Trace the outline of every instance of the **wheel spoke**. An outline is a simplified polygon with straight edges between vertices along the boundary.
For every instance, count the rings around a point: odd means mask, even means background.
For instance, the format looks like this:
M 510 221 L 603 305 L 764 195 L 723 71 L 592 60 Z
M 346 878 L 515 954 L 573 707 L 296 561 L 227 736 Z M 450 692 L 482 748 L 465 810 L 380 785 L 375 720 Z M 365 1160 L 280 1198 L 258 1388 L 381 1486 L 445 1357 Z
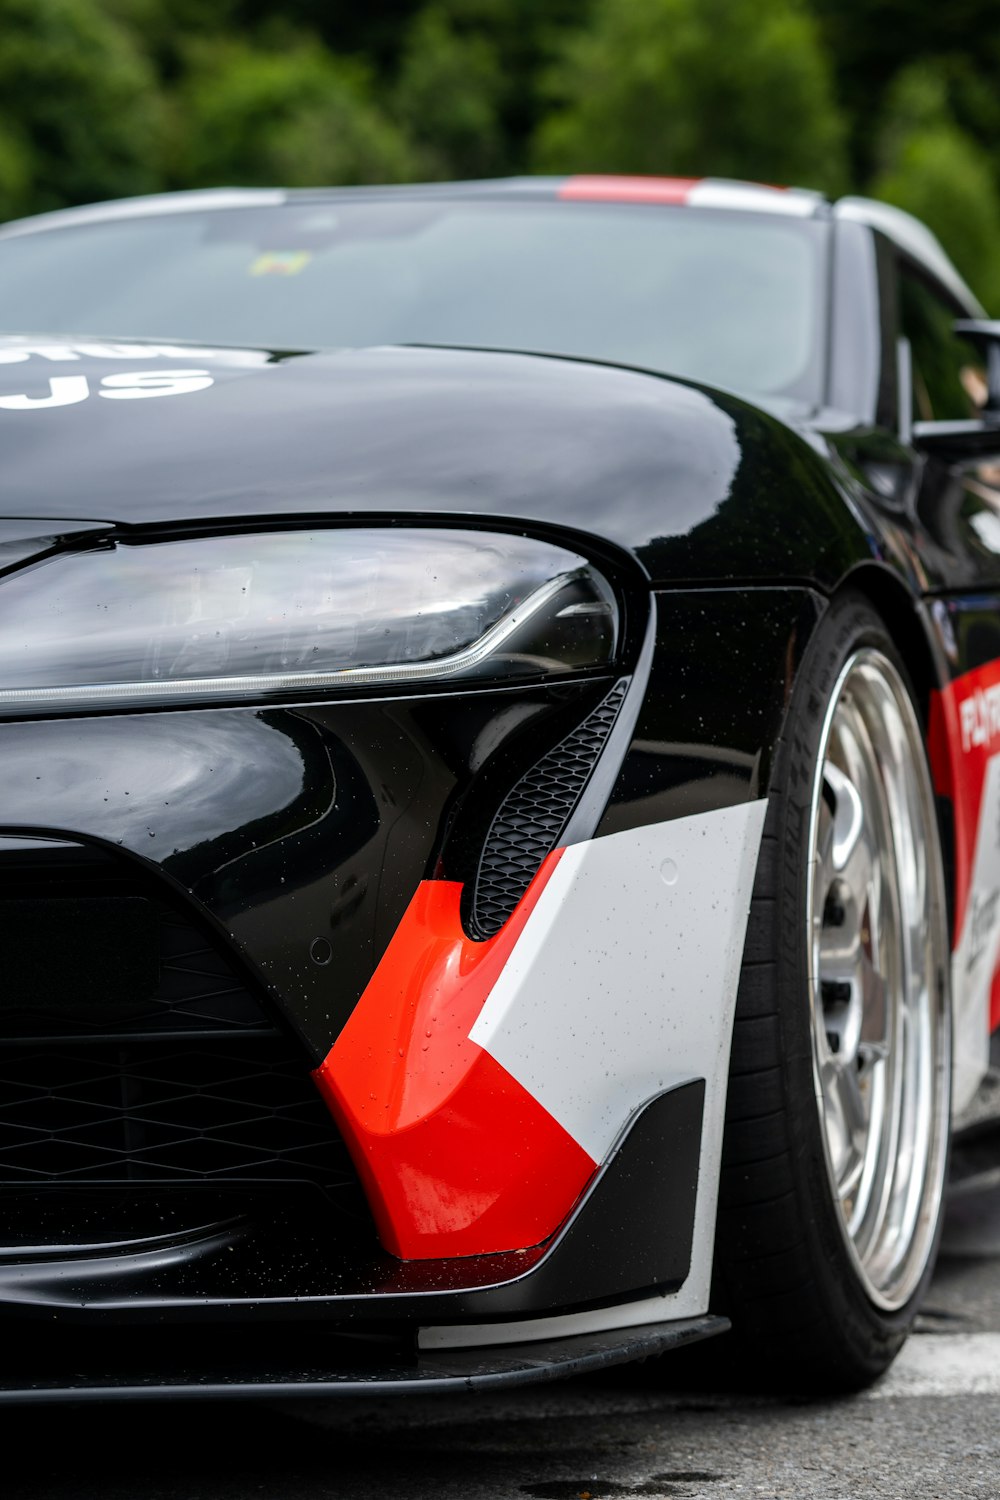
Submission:
M 840 768 L 831 762 L 827 762 L 823 770 L 823 777 L 827 794 L 832 798 L 833 810 L 832 838 L 829 851 L 829 862 L 835 871 L 842 873 L 858 844 L 863 839 L 865 823 L 862 799 L 849 778 Z
M 859 1151 L 855 1151 L 852 1157 L 850 1167 L 838 1181 L 838 1195 L 846 1213 L 852 1213 L 853 1196 L 862 1178 L 865 1167 L 865 1156 Z
M 819 978 L 826 980 L 848 980 L 861 968 L 864 957 L 857 928 L 846 924 L 840 928 L 823 927 L 819 941 Z
M 877 861 L 877 857 L 871 846 L 870 835 L 863 820 L 860 827 L 851 829 L 853 837 L 849 843 L 842 844 L 835 842 L 833 852 L 834 867 L 860 906 L 868 900 L 872 888 Z
M 844 1138 L 856 1147 L 863 1147 L 867 1121 L 867 1113 L 857 1083 L 857 1069 L 853 1062 L 844 1067 L 834 1055 L 824 1069 L 825 1093 L 835 1107 L 837 1116 L 841 1123 Z
M 887 1041 L 875 1042 L 863 1041 L 858 1049 L 857 1058 L 859 1076 L 864 1077 L 872 1072 L 877 1065 L 886 1061 L 889 1053 L 889 1047 Z
M 860 972 L 862 1007 L 861 1042 L 866 1044 L 869 1054 L 881 1047 L 883 1057 L 887 1051 L 888 995 L 886 979 L 874 966 L 867 954 L 862 953 Z M 859 1045 L 859 1057 L 862 1050 Z

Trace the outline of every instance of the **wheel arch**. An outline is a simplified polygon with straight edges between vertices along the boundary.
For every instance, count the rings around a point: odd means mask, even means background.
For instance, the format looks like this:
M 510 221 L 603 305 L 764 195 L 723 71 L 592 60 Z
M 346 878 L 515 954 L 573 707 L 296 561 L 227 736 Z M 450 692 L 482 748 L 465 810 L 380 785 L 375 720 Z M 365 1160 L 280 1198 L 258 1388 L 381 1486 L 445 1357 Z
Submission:
M 926 726 L 931 693 L 943 686 L 936 668 L 932 648 L 918 610 L 919 601 L 896 573 L 877 563 L 863 563 L 849 573 L 843 581 L 841 589 L 849 588 L 862 594 L 881 617 L 905 665 L 912 684 L 918 695 L 918 703 Z

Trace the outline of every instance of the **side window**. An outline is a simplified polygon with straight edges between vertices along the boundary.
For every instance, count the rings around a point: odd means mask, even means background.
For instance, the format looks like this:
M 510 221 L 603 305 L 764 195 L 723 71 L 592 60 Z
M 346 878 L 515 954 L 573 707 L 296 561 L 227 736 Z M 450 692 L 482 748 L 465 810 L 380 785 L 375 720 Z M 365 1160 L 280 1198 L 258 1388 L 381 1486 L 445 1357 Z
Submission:
M 986 379 L 981 357 L 972 345 L 954 335 L 951 324 L 961 313 L 927 282 L 903 266 L 900 270 L 900 332 L 910 341 L 913 373 L 913 419 L 918 420 L 948 420 L 974 417 L 986 398 Z

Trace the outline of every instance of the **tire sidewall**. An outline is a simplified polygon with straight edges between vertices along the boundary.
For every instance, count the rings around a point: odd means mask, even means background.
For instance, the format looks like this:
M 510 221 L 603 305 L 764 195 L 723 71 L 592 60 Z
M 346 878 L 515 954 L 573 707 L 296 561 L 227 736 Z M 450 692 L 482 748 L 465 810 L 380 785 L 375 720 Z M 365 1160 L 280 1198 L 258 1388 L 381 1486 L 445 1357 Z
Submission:
M 818 625 L 801 664 L 773 769 L 766 829 L 776 841 L 776 865 L 773 878 L 777 1058 L 787 1119 L 788 1173 L 805 1250 L 799 1261 L 812 1269 L 813 1283 L 806 1303 L 816 1310 L 816 1360 L 825 1362 L 825 1376 L 816 1375 L 823 1385 L 851 1388 L 868 1382 L 888 1365 L 907 1335 L 934 1265 L 941 1228 L 941 1212 L 927 1262 L 918 1285 L 903 1306 L 889 1312 L 872 1302 L 854 1264 L 831 1187 L 815 1088 L 809 966 L 808 869 L 811 851 L 813 793 L 831 701 L 845 664 L 858 649 L 873 648 L 885 656 L 900 675 L 920 723 L 925 727 L 920 700 L 881 620 L 863 595 L 848 590 L 834 599 Z M 739 1025 L 734 1032 L 734 1064 L 739 1070 Z M 773 1349 L 780 1352 L 782 1333 L 774 1331 Z M 800 1363 L 808 1367 L 808 1352 Z

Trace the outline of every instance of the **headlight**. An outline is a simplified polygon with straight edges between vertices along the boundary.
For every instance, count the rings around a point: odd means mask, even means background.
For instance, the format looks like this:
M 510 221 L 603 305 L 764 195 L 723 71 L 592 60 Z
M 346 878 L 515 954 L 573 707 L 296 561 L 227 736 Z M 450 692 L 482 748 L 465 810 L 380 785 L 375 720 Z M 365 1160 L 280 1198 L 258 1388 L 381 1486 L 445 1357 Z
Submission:
M 618 633 L 614 594 L 601 574 L 578 554 L 530 538 L 469 531 L 385 527 L 225 535 L 194 539 L 127 542 L 55 557 L 0 579 L 0 709 L 8 712 L 258 698 L 265 695 L 483 678 L 507 679 L 599 667 L 612 660 Z

